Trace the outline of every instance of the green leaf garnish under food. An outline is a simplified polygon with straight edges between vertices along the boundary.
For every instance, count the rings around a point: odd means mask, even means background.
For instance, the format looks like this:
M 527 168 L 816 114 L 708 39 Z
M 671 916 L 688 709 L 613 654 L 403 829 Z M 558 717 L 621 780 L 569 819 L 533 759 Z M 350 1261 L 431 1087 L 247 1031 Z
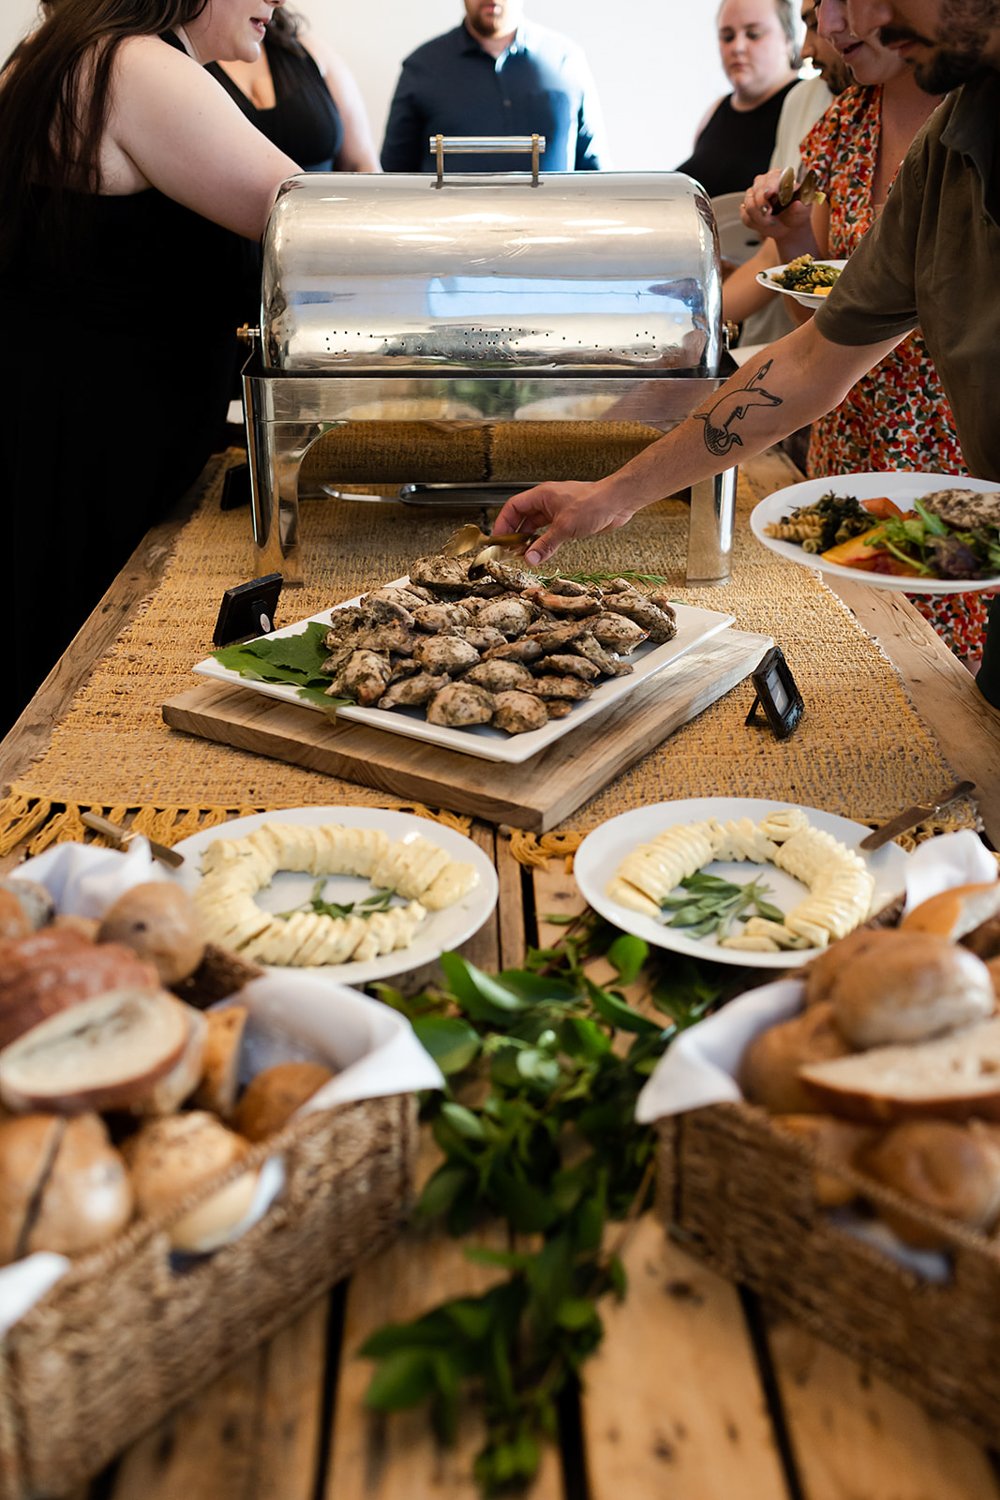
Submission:
M 330 653 L 324 642 L 329 626 L 319 621 L 312 621 L 301 633 L 278 637 L 263 637 L 256 640 L 223 648 L 212 654 L 222 666 L 248 679 L 276 683 L 285 683 L 298 689 L 299 696 L 325 709 L 332 709 L 354 702 L 346 697 L 329 697 L 325 690 L 330 686 L 331 677 L 322 671 L 322 665 Z

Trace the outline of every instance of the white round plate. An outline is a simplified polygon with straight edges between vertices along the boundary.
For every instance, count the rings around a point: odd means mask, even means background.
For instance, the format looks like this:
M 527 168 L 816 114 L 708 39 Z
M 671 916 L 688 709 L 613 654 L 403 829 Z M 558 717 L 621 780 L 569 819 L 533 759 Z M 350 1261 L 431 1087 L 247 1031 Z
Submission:
M 615 926 L 654 945 L 704 959 L 741 966 L 786 969 L 808 962 L 820 949 L 767 952 L 754 952 L 719 947 L 716 937 L 694 938 L 608 898 L 607 886 L 626 854 L 671 826 L 703 821 L 713 816 L 720 821 L 745 817 L 757 822 L 775 810 L 795 808 L 795 804 L 756 799 L 697 798 L 660 803 L 639 808 L 611 819 L 586 836 L 574 858 L 574 872 L 578 886 L 590 906 Z M 707 872 L 743 885 L 761 875 L 770 890 L 766 898 L 786 912 L 806 895 L 806 886 L 776 867 L 745 862 L 714 862 L 705 867 Z M 872 853 L 859 851 L 875 881 L 872 910 L 878 910 L 904 891 L 907 852 L 891 843 Z M 867 826 L 814 809 L 803 808 L 811 823 L 854 850 L 871 830 Z
M 317 973 L 343 984 L 359 985 L 390 978 L 436 960 L 442 952 L 456 948 L 478 930 L 491 915 L 498 897 L 498 879 L 492 862 L 476 844 L 453 829 L 412 814 L 361 807 L 314 807 L 281 810 L 244 817 L 200 831 L 174 846 L 186 858 L 175 877 L 191 892 L 197 887 L 200 876 L 200 856 L 209 844 L 220 838 L 242 838 L 266 823 L 327 824 L 382 829 L 393 841 L 420 835 L 444 849 L 453 859 L 472 864 L 480 877 L 473 890 L 453 906 L 428 914 L 411 946 L 366 961 L 312 968 L 274 968 L 274 972 Z M 278 872 L 271 886 L 257 894 L 258 905 L 270 912 L 289 911 L 307 900 L 317 877 L 291 872 Z M 330 876 L 326 883 L 327 898 L 347 903 L 371 894 L 371 885 L 364 877 Z
M 773 278 L 784 273 L 790 263 L 771 267 L 768 271 L 756 273 L 756 282 L 770 291 L 791 297 L 805 307 L 815 309 L 821 306 L 826 300 L 826 296 L 796 291 L 778 284 Z M 843 270 L 847 263 L 847 259 L 817 259 L 816 264 Z
M 795 508 L 812 504 L 828 493 L 865 500 L 885 496 L 906 510 L 914 499 L 939 489 L 959 488 L 982 492 L 1000 492 L 1000 484 L 966 476 L 888 471 L 830 476 L 798 483 L 779 490 L 758 503 L 751 514 L 750 523 L 753 534 L 763 545 L 786 559 L 830 577 L 841 578 L 880 589 L 915 594 L 942 594 L 980 591 L 1000 587 L 1000 575 L 982 579 L 940 579 L 880 574 L 827 561 L 815 554 L 805 552 L 800 545 L 765 535 L 764 527 L 779 522 Z

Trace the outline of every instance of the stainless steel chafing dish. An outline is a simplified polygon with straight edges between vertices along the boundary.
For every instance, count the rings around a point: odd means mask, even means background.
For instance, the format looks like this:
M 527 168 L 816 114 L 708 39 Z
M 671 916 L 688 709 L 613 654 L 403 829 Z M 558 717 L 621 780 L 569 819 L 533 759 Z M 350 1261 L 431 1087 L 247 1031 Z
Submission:
M 592 419 L 635 422 L 666 431 L 683 419 L 733 368 L 723 348 L 719 259 L 712 210 L 697 183 L 677 173 L 536 174 L 532 173 L 447 178 L 439 176 L 314 174 L 291 178 L 279 193 L 264 239 L 261 322 L 244 375 L 254 526 L 261 571 L 281 571 L 289 582 L 297 580 L 299 474 L 304 455 L 317 438 L 350 421 L 375 421 L 400 406 L 399 397 L 454 398 L 493 426 L 530 415 L 538 420 Z M 691 489 L 688 581 L 723 581 L 729 576 L 736 470 Z M 536 480 L 574 476 L 535 472 L 505 486 L 510 492 Z

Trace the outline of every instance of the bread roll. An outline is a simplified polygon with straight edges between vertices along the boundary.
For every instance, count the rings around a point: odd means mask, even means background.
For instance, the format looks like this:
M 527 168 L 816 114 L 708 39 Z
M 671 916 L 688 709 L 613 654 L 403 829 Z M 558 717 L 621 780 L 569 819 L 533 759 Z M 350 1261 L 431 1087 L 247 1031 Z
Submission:
M 148 1122 L 123 1148 L 129 1167 L 140 1212 L 160 1215 L 245 1156 L 248 1142 L 224 1126 L 215 1116 L 203 1111 L 193 1111 Z M 257 1172 L 244 1173 L 207 1198 L 169 1227 L 170 1243 L 178 1250 L 201 1253 L 217 1248 L 249 1210 L 256 1187 Z
M 206 1017 L 207 1026 L 201 1079 L 193 1098 L 195 1106 L 212 1111 L 227 1120 L 233 1112 L 239 1087 L 239 1068 L 241 1048 L 248 1012 L 244 1005 L 232 1005 L 223 1009 L 212 1011 Z
M 1000 1215 L 1000 1150 L 996 1133 L 975 1120 L 963 1125 L 941 1120 L 925 1120 L 899 1124 L 859 1154 L 859 1167 L 882 1183 L 926 1207 L 973 1228 L 988 1231 Z M 928 1249 L 946 1248 L 946 1236 L 903 1213 L 878 1205 L 878 1214 L 906 1243 Z
M 27 919 L 30 930 L 37 930 L 45 926 L 51 921 L 54 914 L 54 901 L 47 889 L 38 882 L 25 877 L 11 876 L 0 878 L 0 888 L 15 896 L 21 905 Z
M 190 896 L 179 886 L 162 881 L 138 884 L 124 893 L 105 913 L 98 934 L 98 942 L 115 942 L 123 944 L 154 965 L 161 985 L 169 987 L 187 978 L 197 969 L 204 955 L 205 945 L 199 914 Z
M 0 1124 L 0 1264 L 8 1264 L 23 1255 L 29 1225 L 29 1211 L 51 1166 L 64 1126 L 62 1118 L 51 1114 L 30 1114 L 17 1119 L 9 1119 Z
M 951 888 L 921 903 L 901 919 L 900 928 L 905 931 L 933 933 L 956 942 L 991 919 L 1000 915 L 1000 879 L 992 882 L 966 885 Z
M 835 1166 L 854 1167 L 859 1151 L 873 1140 L 873 1132 L 869 1129 L 828 1115 L 805 1114 L 801 1115 L 779 1115 L 775 1117 L 775 1127 L 794 1136 L 810 1148 L 813 1155 Z M 817 1202 L 823 1207 L 841 1207 L 857 1198 L 857 1189 L 834 1171 L 828 1171 L 818 1164 L 813 1170 L 813 1183 Z
M 44 1019 L 89 998 L 120 987 L 158 988 L 155 971 L 128 949 L 115 944 L 96 946 L 76 931 L 51 926 L 18 941 L 0 945 L 0 1047 L 4 1047 Z
M 74 1113 L 89 1109 L 127 1109 L 136 1106 L 179 1062 L 191 1039 L 187 1008 L 164 991 L 125 989 L 100 995 L 49 1017 L 0 1052 L 0 1098 L 11 1110 L 24 1111 L 41 1108 L 60 1113 Z
M 46 1250 L 71 1256 L 91 1250 L 113 1238 L 126 1226 L 132 1215 L 134 1199 L 132 1185 L 120 1153 L 111 1145 L 103 1122 L 96 1114 L 84 1114 L 64 1122 L 60 1140 L 28 1228 L 24 1253 Z
M 805 984 L 805 1004 L 809 1006 L 828 1001 L 834 979 L 846 963 L 856 957 L 860 958 L 877 935 L 877 929 L 859 928 L 833 944 L 805 967 L 802 974 Z
M 34 930 L 21 903 L 14 894 L 0 886 L 0 941 L 15 940 L 26 936 Z
M 188 1029 L 188 1040 L 178 1061 L 168 1073 L 156 1081 L 147 1092 L 143 1092 L 131 1106 L 131 1113 L 142 1116 L 163 1115 L 171 1113 L 180 1107 L 195 1091 L 203 1075 L 208 1028 L 207 1019 L 201 1012 L 175 999 L 175 1003 L 185 1016 Z
M 335 1075 L 328 1067 L 312 1062 L 285 1062 L 264 1070 L 253 1078 L 236 1107 L 233 1117 L 233 1126 L 251 1142 L 263 1140 L 281 1128 L 304 1102 Z
M 798 1114 L 818 1111 L 820 1107 L 800 1082 L 799 1069 L 803 1063 L 844 1057 L 851 1049 L 834 1022 L 832 1006 L 818 1003 L 790 1020 L 774 1026 L 756 1037 L 745 1051 L 740 1070 L 740 1083 L 747 1098 L 774 1113 Z
M 991 978 L 981 959 L 946 939 L 926 932 L 897 930 L 871 932 L 869 942 L 833 972 L 827 991 L 839 1029 L 857 1049 L 899 1042 L 918 1042 L 959 1028 L 992 1015 L 996 1003 Z
M 1000 1019 L 995 1017 L 951 1035 L 922 1043 L 887 1046 L 848 1056 L 804 1065 L 799 1075 L 813 1101 L 813 1107 L 847 1118 L 874 1123 L 933 1117 L 962 1120 L 975 1116 L 1000 1121 Z

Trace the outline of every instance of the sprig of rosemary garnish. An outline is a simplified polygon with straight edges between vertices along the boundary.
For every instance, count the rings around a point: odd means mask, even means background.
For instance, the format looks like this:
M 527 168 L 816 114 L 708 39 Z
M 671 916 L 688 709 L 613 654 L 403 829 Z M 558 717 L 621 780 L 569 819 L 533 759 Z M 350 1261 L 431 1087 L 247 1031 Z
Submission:
M 669 581 L 667 577 L 653 573 L 644 573 L 629 569 L 623 570 L 586 573 L 550 572 L 538 574 L 543 584 L 555 579 L 584 584 L 599 584 L 618 578 L 633 582 L 651 585 L 666 585 Z
M 763 898 L 770 890 L 761 877 L 742 885 L 700 872 L 681 880 L 680 886 L 687 894 L 681 896 L 669 895 L 660 902 L 663 914 L 673 913 L 665 923 L 669 926 L 684 929 L 690 937 L 703 937 L 715 933 L 721 938 L 727 936 L 733 921 L 738 918 L 745 921 L 752 913 L 779 923 L 784 922 L 784 912 Z
M 340 903 L 325 900 L 322 894 L 327 880 L 323 877 L 314 883 L 310 897 L 298 907 L 276 914 L 280 919 L 287 920 L 298 913 L 309 912 L 334 918 L 344 918 L 352 915 L 367 919 L 376 912 L 388 910 L 395 893 L 391 889 L 380 890 L 356 902 Z
M 417 1035 L 445 1073 L 448 1089 L 427 1099 L 424 1112 L 444 1159 L 426 1184 L 418 1210 L 422 1218 L 441 1220 L 452 1235 L 463 1236 L 485 1217 L 500 1221 L 502 1249 L 468 1250 L 468 1256 L 502 1269 L 505 1279 L 482 1296 L 446 1300 L 410 1323 L 386 1325 L 368 1339 L 360 1352 L 377 1363 L 365 1402 L 378 1411 L 402 1410 L 429 1399 L 435 1429 L 446 1442 L 455 1436 L 462 1407 L 477 1401 L 485 1416 L 486 1440 L 475 1462 L 475 1478 L 487 1495 L 528 1483 L 538 1468 L 542 1445 L 556 1435 L 559 1397 L 574 1391 L 581 1367 L 603 1338 L 601 1299 L 625 1295 L 625 1275 L 619 1256 L 624 1230 L 607 1235 L 612 1220 L 628 1226 L 648 1200 L 655 1153 L 654 1132 L 633 1118 L 639 1091 L 671 1037 L 723 998 L 743 987 L 745 971 L 733 970 L 720 979 L 718 969 L 672 953 L 667 962 L 636 937 L 623 935 L 590 913 L 569 925 L 554 948 L 529 950 L 523 968 L 487 974 L 451 953 L 441 959 L 447 987 L 410 997 L 378 985 L 379 997 L 410 1017 Z M 605 956 L 617 976 L 609 986 L 593 982 L 585 965 Z

